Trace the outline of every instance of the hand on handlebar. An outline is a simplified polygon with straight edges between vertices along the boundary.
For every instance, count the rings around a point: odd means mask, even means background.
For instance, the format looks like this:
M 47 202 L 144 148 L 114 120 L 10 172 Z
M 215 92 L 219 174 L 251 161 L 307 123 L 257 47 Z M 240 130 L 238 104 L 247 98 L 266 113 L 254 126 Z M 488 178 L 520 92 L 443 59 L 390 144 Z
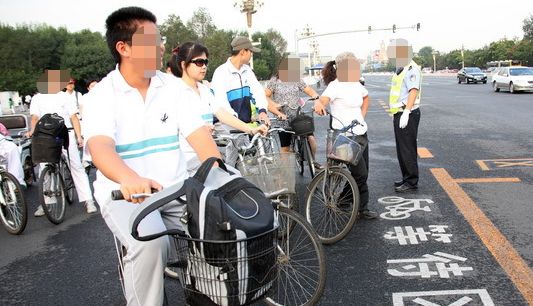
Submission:
M 254 128 L 251 128 L 250 134 L 254 135 L 258 133 L 259 133 L 264 136 L 266 136 L 268 132 L 268 127 L 265 125 L 263 124 L 258 127 Z
M 122 193 L 125 200 L 129 202 L 136 203 L 140 203 L 144 201 L 144 198 L 132 198 L 131 195 L 134 194 L 141 194 L 145 193 L 148 194 L 152 193 L 152 189 L 161 190 L 163 187 L 158 183 L 156 181 L 138 176 L 134 176 L 136 177 L 131 177 L 121 182 L 120 190 Z
M 263 122 L 266 126 L 270 126 L 271 125 L 270 118 L 269 120 L 268 116 L 266 112 L 262 112 L 260 113 L 259 114 L 259 120 Z
M 314 106 L 314 112 L 320 116 L 323 116 L 327 114 L 327 112 L 325 106 L 318 100 L 316 100 Z
M 277 116 L 279 120 L 283 121 L 287 120 L 287 115 L 283 113 L 280 112 L 278 116 Z

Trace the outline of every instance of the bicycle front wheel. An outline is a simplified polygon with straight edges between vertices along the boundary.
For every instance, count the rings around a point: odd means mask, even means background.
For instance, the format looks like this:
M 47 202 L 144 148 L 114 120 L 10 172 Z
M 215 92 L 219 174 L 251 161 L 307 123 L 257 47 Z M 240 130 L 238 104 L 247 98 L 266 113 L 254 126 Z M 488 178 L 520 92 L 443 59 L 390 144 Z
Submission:
M 359 193 L 357 185 L 351 173 L 341 168 L 329 168 L 317 175 L 309 185 L 306 200 L 306 219 L 316 231 L 322 243 L 327 244 L 332 244 L 344 238 L 352 228 L 356 220 L 359 206 Z
M 304 162 L 305 158 L 304 156 L 301 138 L 299 136 L 294 138 L 293 147 L 293 152 L 295 152 L 296 156 L 296 160 L 297 168 L 298 172 L 303 176 L 304 172 Z
M 16 235 L 21 234 L 25 229 L 27 222 L 27 207 L 24 196 L 23 196 L 21 187 L 17 179 L 11 174 L 7 172 L 0 173 L 1 178 L 0 185 L 2 194 L 2 198 L 0 202 L 0 218 L 5 229 L 10 233 Z
M 307 305 L 315 305 L 320 299 L 324 291 L 326 279 L 326 268 L 324 250 L 318 238 L 313 230 L 301 215 L 285 207 L 279 207 L 279 217 L 280 227 L 287 223 L 292 224 L 292 231 L 285 231 L 285 235 L 281 236 L 278 235 L 277 243 L 278 257 L 277 261 L 278 269 L 278 274 L 276 280 L 265 301 L 269 305 L 282 305 L 286 306 Z
M 66 207 L 66 194 L 63 181 L 61 177 L 60 172 L 57 167 L 52 167 L 48 165 L 43 170 L 39 179 L 39 189 L 40 201 L 45 214 L 50 221 L 55 224 L 59 224 L 64 220 Z

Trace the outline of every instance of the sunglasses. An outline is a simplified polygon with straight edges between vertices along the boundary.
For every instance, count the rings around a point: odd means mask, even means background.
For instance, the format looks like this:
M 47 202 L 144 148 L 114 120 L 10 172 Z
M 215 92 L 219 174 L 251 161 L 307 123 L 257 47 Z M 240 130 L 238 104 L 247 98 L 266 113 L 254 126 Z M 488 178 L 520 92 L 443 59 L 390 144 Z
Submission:
M 196 60 L 191 60 L 190 63 L 194 63 L 195 65 L 199 67 L 208 66 L 208 61 L 209 63 L 208 59 L 194 59 Z

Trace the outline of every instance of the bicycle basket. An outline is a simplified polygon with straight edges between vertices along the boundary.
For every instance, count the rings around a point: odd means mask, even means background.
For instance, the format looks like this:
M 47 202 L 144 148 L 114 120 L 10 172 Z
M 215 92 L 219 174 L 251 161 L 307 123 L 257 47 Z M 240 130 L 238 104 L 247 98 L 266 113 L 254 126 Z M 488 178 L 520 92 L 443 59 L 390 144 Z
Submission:
M 295 193 L 295 184 L 296 162 L 294 153 L 272 153 L 261 156 L 248 158 L 237 163 L 237 168 L 245 178 L 261 189 L 266 195 L 282 191 L 286 191 L 282 193 Z
M 226 241 L 214 241 L 195 239 L 178 235 L 171 236 L 175 242 L 171 244 L 176 248 L 175 257 L 170 260 L 168 266 L 176 268 L 181 285 L 184 290 L 188 305 L 212 305 L 213 301 L 217 305 L 240 305 L 249 304 L 265 295 L 272 286 L 277 276 L 277 253 L 276 244 L 277 230 L 273 230 L 264 234 L 240 240 Z M 217 258 L 206 258 L 204 251 L 207 248 L 215 248 L 223 251 L 225 256 Z
M 312 134 L 314 131 L 314 121 L 313 117 L 312 112 L 300 112 L 296 117 L 289 122 L 289 125 L 294 132 L 296 136 L 304 136 Z
M 355 140 L 347 136 L 346 137 L 346 133 L 341 133 L 338 131 L 332 130 L 328 130 L 327 139 L 327 158 L 342 162 L 351 164 L 355 166 L 357 165 L 366 146 L 359 143 Z

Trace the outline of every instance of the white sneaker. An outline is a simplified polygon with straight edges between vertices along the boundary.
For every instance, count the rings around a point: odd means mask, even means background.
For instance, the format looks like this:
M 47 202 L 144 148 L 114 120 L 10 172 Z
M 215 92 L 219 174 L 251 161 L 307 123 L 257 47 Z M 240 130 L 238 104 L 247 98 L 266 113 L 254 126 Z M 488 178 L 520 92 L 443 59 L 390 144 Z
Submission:
M 40 217 L 45 215 L 45 213 L 41 205 L 39 205 L 37 210 L 35 211 L 34 216 L 36 217 Z
M 94 201 L 90 200 L 92 201 L 86 201 L 85 205 L 87 213 L 89 214 L 94 213 L 98 211 L 96 205 L 95 207 Z

